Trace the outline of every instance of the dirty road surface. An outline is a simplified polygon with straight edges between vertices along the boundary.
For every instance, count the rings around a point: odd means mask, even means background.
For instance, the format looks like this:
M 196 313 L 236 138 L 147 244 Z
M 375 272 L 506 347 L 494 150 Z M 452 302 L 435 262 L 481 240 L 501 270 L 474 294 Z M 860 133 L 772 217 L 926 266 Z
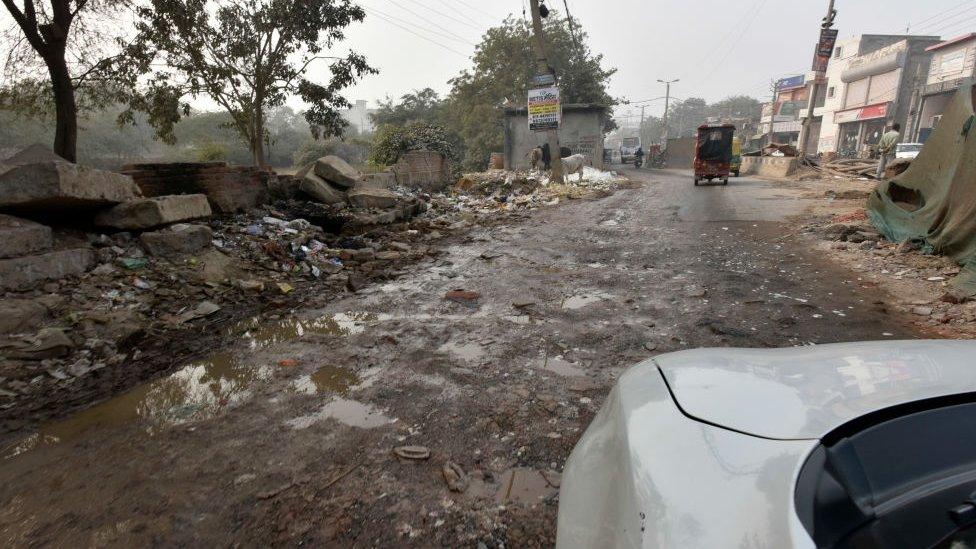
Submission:
M 788 222 L 807 207 L 799 192 L 754 179 L 732 179 L 727 187 L 694 187 L 688 172 L 644 170 L 627 174 L 642 185 L 598 200 L 574 202 L 540 210 L 520 224 L 478 229 L 402 279 L 341 297 L 320 309 L 301 309 L 236 325 L 213 355 L 80 413 L 6 440 L 0 472 L 0 542 L 4 545 L 296 545 L 544 547 L 554 543 L 560 472 L 568 455 L 623 369 L 656 354 L 703 346 L 795 346 L 843 341 L 918 337 L 906 318 L 886 309 L 885 296 L 850 272 L 829 266 Z

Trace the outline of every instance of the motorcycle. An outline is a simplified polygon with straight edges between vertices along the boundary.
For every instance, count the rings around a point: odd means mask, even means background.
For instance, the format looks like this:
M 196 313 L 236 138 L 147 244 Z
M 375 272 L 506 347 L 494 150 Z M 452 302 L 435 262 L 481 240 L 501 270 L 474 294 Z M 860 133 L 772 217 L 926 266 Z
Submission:
M 641 157 L 636 157 L 634 163 L 635 169 L 639 169 L 642 167 L 643 163 L 643 158 Z

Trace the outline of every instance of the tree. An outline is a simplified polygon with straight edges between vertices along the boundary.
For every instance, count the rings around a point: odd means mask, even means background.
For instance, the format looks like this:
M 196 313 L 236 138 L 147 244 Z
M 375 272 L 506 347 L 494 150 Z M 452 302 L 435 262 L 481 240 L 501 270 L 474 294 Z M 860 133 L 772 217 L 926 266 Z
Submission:
M 352 106 L 340 92 L 365 74 L 375 73 L 363 56 L 351 51 L 342 58 L 323 54 L 344 39 L 344 31 L 350 24 L 365 19 L 363 9 L 347 0 L 220 0 L 149 0 L 148 6 L 139 10 L 138 37 L 129 53 L 144 66 L 153 59 L 161 59 L 169 68 L 155 73 L 149 83 L 149 90 L 136 107 L 149 112 L 162 137 L 171 139 L 173 126 L 180 116 L 180 100 L 185 97 L 208 96 L 230 114 L 234 128 L 250 149 L 254 166 L 267 166 L 266 145 L 269 139 L 266 115 L 268 110 L 282 105 L 289 96 L 298 95 L 310 106 L 304 114 L 314 137 L 340 135 L 346 124 L 338 110 Z M 331 79 L 324 85 L 305 78 L 305 71 L 316 60 L 328 60 Z
M 441 126 L 418 121 L 402 126 L 388 124 L 380 127 L 374 137 L 369 159 L 373 165 L 390 165 L 395 164 L 403 153 L 416 150 L 428 150 L 441 153 L 456 167 L 460 158 L 459 147 L 456 137 L 452 136 Z
M 405 94 L 397 101 L 390 98 L 380 102 L 379 108 L 371 116 L 373 121 L 377 126 L 388 125 L 404 126 L 415 122 L 438 123 L 441 118 L 444 102 L 432 88 L 427 88 Z
M 7 47 L 5 74 L 13 82 L 0 90 L 0 108 L 36 115 L 54 113 L 55 125 L 53 151 L 72 162 L 77 156 L 78 112 L 78 91 L 85 89 L 84 96 L 93 107 L 103 107 L 120 98 L 133 83 L 134 76 L 127 74 L 124 80 L 105 82 L 102 76 L 107 75 L 120 55 L 107 53 L 115 43 L 108 38 L 113 30 L 122 26 L 113 24 L 113 19 L 128 12 L 128 0 L 50 0 L 46 4 L 36 0 L 22 0 L 22 8 L 13 0 L 0 0 L 16 23 L 17 32 L 4 35 L 4 43 Z M 31 70 L 39 65 L 39 61 L 45 68 L 39 72 Z M 69 56 L 74 67 L 74 75 L 69 65 Z M 115 72 L 115 77 L 122 77 L 125 73 Z
M 499 26 L 489 29 L 476 49 L 473 59 L 474 67 L 464 71 L 451 81 L 452 89 L 446 103 L 444 115 L 447 125 L 463 139 L 466 150 L 465 165 L 470 168 L 482 168 L 491 153 L 503 150 L 502 104 L 521 105 L 525 103 L 531 79 L 537 72 L 531 29 L 523 20 L 510 17 Z M 593 55 L 586 42 L 587 34 L 577 29 L 575 41 L 566 19 L 560 19 L 554 9 L 544 23 L 550 63 L 559 78 L 561 98 L 564 103 L 593 103 L 611 107 L 617 103 L 607 92 L 607 85 L 615 70 L 602 68 L 603 55 Z

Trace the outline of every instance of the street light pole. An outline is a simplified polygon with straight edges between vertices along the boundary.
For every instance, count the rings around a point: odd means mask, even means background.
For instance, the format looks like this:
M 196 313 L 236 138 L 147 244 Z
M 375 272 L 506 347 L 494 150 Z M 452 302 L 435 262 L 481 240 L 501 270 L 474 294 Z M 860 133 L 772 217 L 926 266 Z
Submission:
M 555 72 L 550 67 L 547 57 L 539 4 L 539 0 L 530 0 L 536 54 L 539 74 L 547 74 Z M 551 128 L 547 133 L 547 141 L 549 146 L 552 172 L 552 182 L 559 184 L 563 183 L 563 168 L 557 130 Z
M 819 72 L 815 77 L 808 100 L 808 104 L 806 117 L 803 121 L 798 142 L 798 152 L 802 157 L 806 155 L 806 149 L 815 108 L 817 99 L 819 95 L 821 86 Z M 827 29 L 832 27 L 835 14 L 834 9 L 835 0 L 829 0 L 826 16 L 823 21 L 822 29 Z
M 666 85 L 665 107 L 663 117 L 662 150 L 667 148 L 668 130 L 669 107 L 670 99 L 670 85 L 680 81 L 679 79 L 669 80 L 669 81 L 658 79 L 657 81 Z

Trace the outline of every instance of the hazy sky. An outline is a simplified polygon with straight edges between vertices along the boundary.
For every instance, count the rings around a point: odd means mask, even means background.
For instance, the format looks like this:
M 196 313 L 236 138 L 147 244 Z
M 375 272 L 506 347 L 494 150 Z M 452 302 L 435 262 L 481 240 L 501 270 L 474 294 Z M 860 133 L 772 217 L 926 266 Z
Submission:
M 671 90 L 678 99 L 697 96 L 713 101 L 736 93 L 768 98 L 769 79 L 805 72 L 810 67 L 820 19 L 826 10 L 826 0 L 798 0 L 791 2 L 759 0 L 567 0 L 571 14 L 588 33 L 592 50 L 604 54 L 606 65 L 618 68 L 610 87 L 612 95 L 637 101 L 662 96 L 665 91 L 657 79 L 681 79 Z M 371 101 L 430 86 L 443 94 L 449 90 L 448 80 L 470 65 L 470 57 L 484 30 L 501 22 L 510 13 L 520 18 L 528 0 L 359 0 L 368 12 L 367 20 L 348 29 L 348 39 L 335 48 L 336 53 L 352 48 L 365 54 L 381 74 L 371 76 L 347 91 L 348 98 Z M 953 37 L 976 29 L 976 0 L 835 0 L 839 13 L 835 24 L 843 38 L 865 33 L 904 33 L 909 24 L 913 33 Z M 663 101 L 651 102 L 646 113 L 657 115 L 663 110 Z M 0 24 L 5 27 L 12 22 L 5 10 L 0 9 Z M 547 0 L 550 7 L 563 11 L 563 0 Z M 325 67 L 312 65 L 312 79 L 317 71 L 325 75 Z M 625 106 L 617 114 L 627 114 Z
M 570 12 L 588 33 L 591 49 L 604 54 L 606 64 L 620 69 L 611 83 L 611 94 L 637 101 L 665 95 L 657 79 L 682 79 L 671 88 L 675 97 L 699 96 L 711 101 L 737 93 L 768 97 L 769 79 L 805 72 L 810 68 L 819 25 L 826 10 L 826 0 L 799 0 L 787 3 L 768 0 L 567 0 Z M 366 22 L 350 30 L 348 43 L 365 54 L 381 72 L 349 90 L 348 97 L 371 100 L 429 86 L 442 93 L 449 89 L 448 80 L 470 64 L 469 57 L 482 32 L 511 13 L 521 17 L 525 0 L 360 0 L 370 13 Z M 950 37 L 976 30 L 976 0 L 836 0 L 836 26 L 843 37 L 866 33 L 901 34 L 910 23 L 912 32 Z M 663 109 L 663 100 L 649 105 L 648 114 L 659 114 Z M 563 11 L 563 0 L 547 0 L 550 7 Z

